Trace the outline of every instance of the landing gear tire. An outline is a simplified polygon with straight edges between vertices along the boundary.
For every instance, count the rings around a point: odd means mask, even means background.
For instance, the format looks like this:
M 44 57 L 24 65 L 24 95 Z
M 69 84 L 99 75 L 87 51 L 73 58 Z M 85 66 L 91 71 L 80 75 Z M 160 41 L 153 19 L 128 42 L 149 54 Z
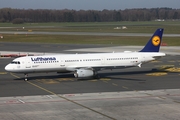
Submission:
M 27 78 L 28 74 L 24 74 L 25 78 L 24 77 L 24 81 L 28 81 L 28 80 Z
M 100 79 L 100 76 L 97 74 L 92 78 L 96 79 Z

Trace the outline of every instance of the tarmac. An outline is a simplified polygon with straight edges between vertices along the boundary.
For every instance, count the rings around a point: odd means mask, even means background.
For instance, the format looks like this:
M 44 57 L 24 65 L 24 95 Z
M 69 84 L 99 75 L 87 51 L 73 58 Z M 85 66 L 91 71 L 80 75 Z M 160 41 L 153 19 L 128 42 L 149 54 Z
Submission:
M 49 119 L 57 120 L 61 119 L 62 120 L 95 120 L 99 119 L 106 120 L 149 120 L 155 119 L 162 120 L 167 120 L 171 119 L 176 120 L 180 119 L 180 82 L 179 78 L 180 74 L 180 64 L 179 47 L 169 47 L 163 46 L 161 48 L 161 52 L 165 52 L 169 55 L 158 60 L 142 65 L 142 69 L 138 67 L 118 70 L 108 70 L 99 72 L 100 78 L 96 79 L 77 80 L 73 75 L 73 73 L 64 74 L 50 73 L 29 74 L 29 81 L 25 82 L 22 74 L 7 73 L 4 69 L 5 65 L 12 61 L 15 58 L 7 57 L 0 57 L 0 119 L 5 120 L 13 119 L 14 120 L 24 119 L 29 120 L 51 120 Z M 28 53 L 49 54 L 53 53 L 54 54 L 60 53 L 61 54 L 69 53 L 110 52 L 117 52 L 129 50 L 132 51 L 138 51 L 142 46 L 135 47 L 129 46 L 117 46 L 83 45 L 74 45 L 44 44 L 22 43 L 0 43 L 0 48 L 1 54 L 12 54 L 12 51 L 25 54 Z
M 180 112 L 179 106 L 180 102 L 180 89 L 171 89 L 169 90 L 162 90 L 140 91 L 117 92 L 97 93 L 76 94 L 72 94 L 60 95 L 61 94 L 53 95 L 49 95 L 18 97 L 10 97 L 0 98 L 0 108 L 1 106 L 0 115 L 0 119 L 5 120 L 36 120 L 80 120 L 124 120 L 178 120 L 180 116 L 179 114 Z

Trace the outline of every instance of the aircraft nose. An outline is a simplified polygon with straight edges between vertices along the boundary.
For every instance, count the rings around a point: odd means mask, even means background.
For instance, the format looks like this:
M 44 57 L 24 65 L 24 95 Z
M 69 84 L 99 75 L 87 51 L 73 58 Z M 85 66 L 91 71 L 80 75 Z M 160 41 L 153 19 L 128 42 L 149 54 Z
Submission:
M 6 65 L 5 68 L 6 71 L 11 71 L 12 69 L 10 65 Z

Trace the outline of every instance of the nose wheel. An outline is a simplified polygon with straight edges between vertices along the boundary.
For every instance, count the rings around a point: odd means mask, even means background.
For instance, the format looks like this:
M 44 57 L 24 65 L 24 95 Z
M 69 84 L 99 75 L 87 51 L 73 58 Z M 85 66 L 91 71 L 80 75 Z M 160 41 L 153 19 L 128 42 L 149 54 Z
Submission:
M 27 80 L 28 74 L 26 73 L 23 75 L 25 76 L 24 79 L 25 81 L 29 81 Z

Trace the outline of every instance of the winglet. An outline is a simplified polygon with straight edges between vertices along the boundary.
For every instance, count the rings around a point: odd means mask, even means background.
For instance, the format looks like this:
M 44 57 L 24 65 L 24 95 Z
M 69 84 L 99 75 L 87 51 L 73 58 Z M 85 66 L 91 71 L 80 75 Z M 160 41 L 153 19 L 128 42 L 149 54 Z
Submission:
M 159 52 L 159 50 L 161 43 L 162 39 L 163 29 L 161 28 L 157 29 L 156 31 L 145 46 L 141 51 L 138 52 Z

